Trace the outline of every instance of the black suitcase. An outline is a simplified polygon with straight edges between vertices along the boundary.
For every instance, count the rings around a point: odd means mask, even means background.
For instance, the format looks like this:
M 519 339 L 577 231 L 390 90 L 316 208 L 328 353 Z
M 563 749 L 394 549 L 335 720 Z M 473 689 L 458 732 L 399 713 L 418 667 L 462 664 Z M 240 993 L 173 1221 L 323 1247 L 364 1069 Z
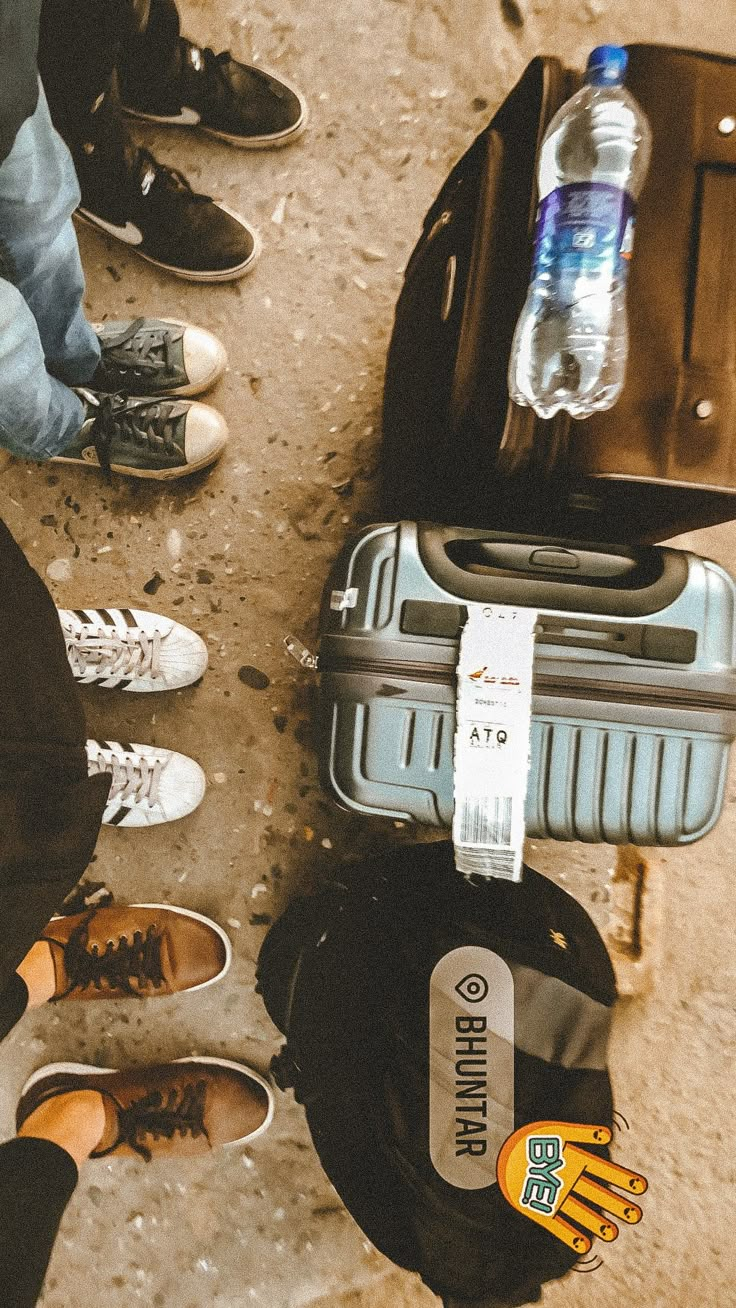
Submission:
M 613 410 L 573 424 L 564 413 L 547 422 L 508 401 L 507 372 L 512 336 L 529 284 L 535 211 L 537 154 L 550 118 L 581 81 L 555 58 L 536 58 L 483 132 L 453 170 L 429 214 L 407 268 L 389 352 L 384 397 L 383 508 L 385 516 L 598 539 L 659 540 L 682 530 L 736 517 L 736 128 L 736 60 L 658 46 L 631 46 L 627 83 L 649 118 L 653 135 L 652 162 L 640 202 L 628 295 L 630 346 L 626 386 Z

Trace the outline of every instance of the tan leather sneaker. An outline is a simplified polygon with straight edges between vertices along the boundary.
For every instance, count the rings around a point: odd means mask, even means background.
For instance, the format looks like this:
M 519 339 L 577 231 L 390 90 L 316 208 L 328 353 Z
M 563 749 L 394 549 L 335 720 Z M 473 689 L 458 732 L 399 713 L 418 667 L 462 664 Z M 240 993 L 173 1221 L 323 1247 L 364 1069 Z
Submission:
M 153 1158 L 184 1158 L 205 1155 L 218 1146 L 249 1143 L 266 1130 L 273 1117 L 274 1099 L 269 1083 L 258 1073 L 238 1063 L 214 1057 L 192 1057 L 167 1064 L 122 1071 L 104 1069 L 80 1064 L 51 1064 L 36 1071 L 24 1087 L 16 1114 L 16 1129 L 20 1129 L 34 1110 L 52 1098 L 77 1091 L 97 1091 L 103 1096 L 107 1123 L 98 1146 L 90 1157 L 137 1156 L 149 1161 Z
M 56 985 L 54 1001 L 164 996 L 201 989 L 221 979 L 230 967 L 232 949 L 228 937 L 219 925 L 194 911 L 177 907 L 150 904 L 104 907 L 73 916 L 53 918 L 40 937 L 49 943 L 55 965 Z

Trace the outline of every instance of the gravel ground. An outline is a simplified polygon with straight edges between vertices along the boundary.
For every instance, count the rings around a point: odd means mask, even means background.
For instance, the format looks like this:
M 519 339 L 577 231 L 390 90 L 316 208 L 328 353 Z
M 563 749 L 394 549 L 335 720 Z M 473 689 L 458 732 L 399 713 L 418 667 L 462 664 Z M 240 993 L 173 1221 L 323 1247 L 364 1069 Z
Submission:
M 373 517 L 383 362 L 402 271 L 424 213 L 449 168 L 535 53 L 545 50 L 577 63 L 600 40 L 650 39 L 732 51 L 736 6 L 599 0 L 258 0 L 248 7 L 223 0 L 184 0 L 187 33 L 284 72 L 308 92 L 313 119 L 305 139 L 289 150 L 249 155 L 178 131 L 146 133 L 145 141 L 195 182 L 256 221 L 264 237 L 264 258 L 248 280 L 218 287 L 193 287 L 168 279 L 89 231 L 80 232 L 91 318 L 157 312 L 201 322 L 223 337 L 231 368 L 212 398 L 231 424 L 231 449 L 212 474 L 173 488 L 104 483 L 92 473 L 9 465 L 2 472 L 3 509 L 10 528 L 64 606 L 128 603 L 169 612 L 203 632 L 211 652 L 205 684 L 162 700 L 89 693 L 86 700 L 93 733 L 167 745 L 197 756 L 208 775 L 209 793 L 199 812 L 177 826 L 145 832 L 103 831 L 93 871 L 122 899 L 161 898 L 210 913 L 229 926 L 237 953 L 233 972 L 217 993 L 144 1006 L 79 1006 L 27 1016 L 6 1044 L 0 1113 L 7 1134 L 18 1089 L 30 1071 L 48 1059 L 71 1058 L 110 1065 L 207 1051 L 266 1065 L 278 1041 L 253 990 L 255 958 L 266 928 L 294 892 L 328 876 L 347 854 L 402 837 L 388 823 L 364 824 L 336 810 L 319 789 L 308 727 L 313 686 L 281 652 L 289 631 L 313 643 L 321 581 L 348 529 Z M 273 1131 L 250 1150 L 175 1170 L 131 1162 L 90 1165 L 65 1218 L 43 1298 L 44 1308 L 100 1301 L 108 1308 L 318 1308 L 414 1308 L 437 1301 L 372 1250 L 342 1209 L 313 1156 L 300 1109 L 284 1098 Z M 619 1157 L 650 1176 L 644 1223 L 609 1249 L 594 1282 L 575 1275 L 544 1293 L 547 1308 L 615 1308 L 626 1299 L 655 1308 L 734 1303 L 736 1261 L 731 1222 L 719 1196 L 731 1173 L 730 1152 L 721 1148 L 724 1105 L 733 1102 L 726 1050 L 733 1043 L 734 785 L 723 821 L 707 841 L 659 861 L 666 888 L 662 959 L 649 994 L 621 1008 L 612 1059 L 619 1105 L 632 1124 Z M 731 525 L 689 539 L 690 544 L 736 566 L 736 532 Z M 590 859 L 590 899 L 602 893 L 607 860 Z M 565 870 L 564 845 L 544 855 Z

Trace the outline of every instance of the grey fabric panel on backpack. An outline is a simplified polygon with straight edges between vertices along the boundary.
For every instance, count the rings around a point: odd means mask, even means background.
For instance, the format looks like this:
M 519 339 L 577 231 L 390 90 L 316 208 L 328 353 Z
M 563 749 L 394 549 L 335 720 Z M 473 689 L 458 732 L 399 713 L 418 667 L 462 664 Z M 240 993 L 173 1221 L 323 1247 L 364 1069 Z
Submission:
M 556 977 L 548 976 L 534 969 L 510 963 L 514 984 L 515 1014 L 515 1043 L 517 1048 L 530 1055 L 564 1067 L 603 1070 L 606 1066 L 611 1023 L 611 1009 Z

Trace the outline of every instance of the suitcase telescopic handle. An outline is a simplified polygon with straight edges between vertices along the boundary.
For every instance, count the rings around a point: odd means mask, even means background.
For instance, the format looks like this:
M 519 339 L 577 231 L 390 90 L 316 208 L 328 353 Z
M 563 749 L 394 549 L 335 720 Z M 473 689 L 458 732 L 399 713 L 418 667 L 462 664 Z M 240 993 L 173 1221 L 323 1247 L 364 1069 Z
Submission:
M 460 599 L 483 603 L 507 603 L 577 613 L 602 613 L 618 617 L 638 617 L 659 612 L 675 601 L 686 585 L 688 574 L 687 556 L 681 551 L 663 548 L 589 544 L 564 540 L 448 528 L 419 524 L 416 531 L 419 553 L 428 575 L 445 591 Z
M 695 630 L 654 623 L 628 621 L 624 623 L 609 619 L 587 619 L 557 615 L 540 615 L 535 631 L 537 647 L 548 645 L 609 652 L 636 659 L 688 664 L 695 660 L 697 653 L 697 634 Z M 466 605 L 429 601 L 406 600 L 402 605 L 400 623 L 402 634 L 458 640 L 468 617 Z

